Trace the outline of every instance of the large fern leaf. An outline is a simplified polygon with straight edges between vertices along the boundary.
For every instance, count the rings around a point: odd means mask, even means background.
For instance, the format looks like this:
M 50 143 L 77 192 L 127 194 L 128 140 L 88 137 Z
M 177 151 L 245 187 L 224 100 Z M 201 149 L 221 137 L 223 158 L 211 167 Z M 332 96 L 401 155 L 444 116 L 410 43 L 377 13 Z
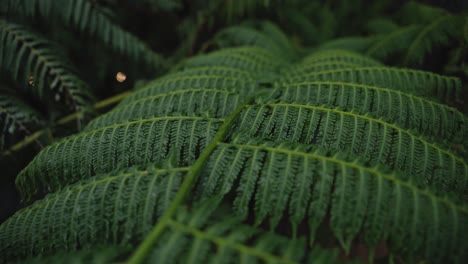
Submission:
M 26 93 L 39 97 L 39 99 L 46 103 L 53 100 L 62 102 L 67 105 L 71 106 L 73 111 L 83 110 L 93 101 L 93 97 L 87 84 L 77 76 L 65 57 L 55 45 L 39 36 L 27 30 L 25 27 L 0 20 L 0 65 L 1 69 L 10 73 L 14 79 L 20 83 L 20 86 L 27 88 Z
M 346 111 L 339 108 L 293 103 L 272 102 L 262 105 L 256 105 L 248 107 L 240 120 L 239 129 L 248 131 L 250 137 L 259 137 L 277 141 L 287 141 L 311 144 L 333 149 L 348 150 L 354 153 L 386 165 L 393 169 L 405 171 L 419 186 L 434 185 L 445 192 L 453 190 L 463 193 L 468 190 L 468 165 L 464 159 L 413 132 L 378 118 L 352 111 Z
M 466 117 L 453 108 L 418 95 L 436 96 L 449 91 L 449 99 L 457 99 L 458 79 L 423 72 L 385 67 L 366 57 L 344 52 L 335 57 L 332 53 L 310 55 L 309 62 L 293 65 L 258 47 L 241 47 L 223 50 L 197 57 L 182 63 L 171 73 L 137 90 L 112 111 L 92 121 L 84 131 L 45 148 L 18 176 L 17 185 L 26 199 L 54 192 L 19 212 L 0 227 L 0 252 L 11 259 L 98 246 L 124 245 L 130 248 L 128 259 L 132 263 L 168 260 L 186 262 L 225 259 L 231 261 L 252 260 L 295 263 L 314 260 L 313 252 L 323 241 L 322 232 L 331 232 L 332 238 L 326 238 L 333 247 L 336 242 L 348 254 L 357 243 L 366 245 L 370 252 L 383 241 L 394 256 L 410 261 L 465 263 L 468 245 L 461 235 L 468 232 L 468 211 L 464 196 L 468 189 L 468 167 L 466 160 L 450 149 L 453 145 L 464 144 L 467 128 Z M 327 71 L 310 69 L 295 76 L 295 72 L 310 63 L 350 63 L 358 66 Z M 170 166 L 157 169 L 144 169 L 154 163 L 160 164 L 168 159 Z M 220 219 L 212 211 L 227 215 L 235 214 L 241 219 L 233 221 L 231 216 Z M 300 251 L 303 241 L 313 248 Z M 293 228 L 284 227 L 289 221 Z
M 173 115 L 147 118 L 113 124 L 88 131 L 60 141 L 44 149 L 18 176 L 16 182 L 20 190 L 24 195 L 28 196 L 42 190 L 55 191 L 61 187 L 96 174 L 109 172 L 115 169 L 144 164 L 166 158 L 173 150 L 178 165 L 191 164 L 198 156 L 200 152 L 213 137 L 223 120 L 219 118 Z

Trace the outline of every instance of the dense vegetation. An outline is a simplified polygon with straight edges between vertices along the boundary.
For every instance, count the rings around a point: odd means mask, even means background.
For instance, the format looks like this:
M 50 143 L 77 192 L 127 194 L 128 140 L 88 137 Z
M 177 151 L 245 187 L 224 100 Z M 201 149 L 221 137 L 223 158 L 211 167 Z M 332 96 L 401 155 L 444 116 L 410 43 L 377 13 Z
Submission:
M 462 99 L 467 98 L 467 69 L 468 19 L 457 1 L 444 9 L 415 2 L 399 6 L 393 2 L 333 1 L 184 1 L 0 0 L 0 148 L 2 152 L 2 190 L 6 203 L 0 227 L 0 253 L 4 262 L 121 262 L 200 262 L 204 261 L 289 263 L 359 261 L 394 262 L 465 263 L 468 259 L 468 244 L 462 235 L 468 232 L 467 110 Z M 371 18 L 361 19 L 361 12 L 372 14 Z M 23 200 L 17 207 L 16 195 Z

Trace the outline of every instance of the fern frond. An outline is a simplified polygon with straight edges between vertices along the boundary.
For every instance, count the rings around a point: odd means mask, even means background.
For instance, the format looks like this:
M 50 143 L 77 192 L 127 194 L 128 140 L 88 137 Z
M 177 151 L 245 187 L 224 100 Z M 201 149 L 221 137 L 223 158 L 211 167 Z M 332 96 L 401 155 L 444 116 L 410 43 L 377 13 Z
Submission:
M 247 70 L 240 69 L 236 67 L 226 66 L 203 66 L 199 67 L 189 67 L 184 69 L 180 69 L 170 73 L 170 77 L 181 76 L 207 75 L 215 75 L 245 79 L 253 79 L 259 76 L 255 75 L 257 74 L 251 72 Z
M 447 16 L 442 16 L 436 19 L 431 23 L 422 28 L 415 37 L 409 46 L 406 53 L 405 62 L 406 65 L 415 63 L 419 64 L 423 63 L 424 55 L 432 50 L 436 46 L 444 45 L 456 39 L 461 38 L 462 34 L 462 30 L 460 30 L 463 26 L 463 18 L 458 16 L 446 15 Z
M 433 5 L 426 4 L 422 2 L 410 0 L 401 8 L 399 16 L 403 23 L 409 24 L 426 23 L 434 22 L 434 18 L 438 18 L 442 16 L 448 15 L 450 13 L 446 9 L 440 8 Z
M 228 77 L 221 75 L 201 75 L 195 74 L 193 75 L 175 75 L 174 77 L 168 76 L 168 78 L 164 77 L 148 84 L 135 91 L 135 92 L 120 103 L 118 107 L 143 99 L 149 96 L 154 96 L 172 92 L 194 89 L 210 89 L 223 90 L 229 92 L 237 92 L 244 94 L 251 93 L 257 86 L 254 79 L 245 79 L 232 77 Z
M 7 149 L 19 140 L 37 130 L 45 125 L 45 121 L 41 114 L 18 98 L 13 96 L 4 95 L 0 95 L 0 152 Z
M 431 136 L 440 143 L 459 144 L 463 144 L 468 135 L 468 118 L 456 109 L 409 93 L 381 87 L 351 83 L 328 81 L 307 82 L 290 83 L 279 83 L 272 98 L 278 98 L 281 102 L 305 104 L 320 106 L 325 105 L 337 107 L 344 110 L 353 111 L 375 117 L 383 118 L 390 123 L 395 123 L 402 127 L 417 131 L 423 135 Z
M 411 131 L 367 114 L 360 114 L 352 110 L 347 111 L 337 108 L 296 103 L 273 102 L 263 105 L 254 105 L 246 109 L 240 120 L 239 131 L 246 131 L 250 137 L 258 137 L 276 141 L 282 141 L 297 142 L 319 146 L 330 149 L 345 150 L 385 165 L 393 169 L 405 172 L 407 176 L 419 186 L 432 186 L 440 192 L 449 192 L 454 191 L 461 194 L 468 190 L 468 165 L 464 159 Z
M 84 131 L 94 130 L 103 127 L 117 123 L 135 120 L 143 118 L 150 118 L 158 116 L 166 116 L 172 113 L 181 113 L 187 115 L 194 115 L 199 116 L 206 114 L 209 116 L 223 118 L 229 115 L 241 103 L 239 94 L 220 89 L 206 89 L 201 88 L 197 89 L 189 89 L 170 92 L 153 96 L 147 96 L 141 99 L 120 106 L 114 110 L 100 116 L 88 124 Z
M 419 25 L 412 25 L 410 26 L 404 27 L 383 35 L 376 37 L 375 42 L 366 49 L 365 53 L 369 56 L 379 59 L 384 59 L 388 56 L 395 53 L 404 51 L 408 48 L 408 44 L 414 39 L 416 35 L 423 27 Z
M 35 157 L 33 161 L 17 176 L 16 183 L 23 196 L 27 198 L 41 190 L 54 191 L 66 185 L 92 176 L 101 173 L 106 173 L 119 168 L 123 168 L 135 165 L 143 165 L 153 161 L 160 161 L 168 157 L 169 153 L 173 152 L 178 165 L 182 166 L 190 164 L 196 159 L 200 152 L 213 137 L 224 119 L 204 117 L 171 115 L 169 116 L 160 116 L 117 123 L 78 134 L 55 143 L 47 147 Z
M 156 245 L 148 261 L 150 263 L 202 263 L 208 261 L 215 263 L 225 263 L 255 262 L 259 261 L 267 263 L 299 263 L 304 258 L 305 240 L 290 240 L 275 234 L 265 232 L 251 226 L 242 224 L 237 218 L 230 216 L 224 216 L 220 217 L 211 212 L 215 207 L 209 202 L 191 213 L 187 213 L 181 210 L 174 220 L 169 220 L 168 228 Z
M 263 48 L 288 60 L 291 60 L 295 58 L 294 51 L 290 42 L 283 32 L 275 25 L 269 22 L 260 22 L 260 30 L 247 26 L 234 26 L 228 27 L 220 31 L 215 37 L 213 41 L 220 47 L 223 48 L 239 46 L 255 46 Z
M 460 261 L 466 257 L 466 243 L 459 234 L 467 231 L 468 225 L 467 219 L 468 209 L 457 205 L 427 189 L 421 189 L 412 182 L 403 181 L 398 175 L 388 173 L 380 167 L 370 167 L 349 155 L 316 149 L 309 145 L 268 142 L 253 139 L 249 140 L 249 136 L 241 134 L 228 143 L 220 144 L 212 155 L 201 180 L 199 194 L 201 198 L 219 194 L 235 193 L 233 207 L 238 214 L 244 217 L 251 214 L 250 203 L 254 204 L 253 214 L 256 224 L 262 223 L 268 216 L 271 227 L 275 227 L 285 214 L 293 226 L 293 231 L 307 217 L 311 233 L 310 240 L 314 240 L 316 230 L 329 210 L 331 215 L 330 225 L 336 237 L 347 252 L 352 242 L 360 231 L 367 244 L 373 247 L 382 239 L 389 240 L 392 250 L 403 250 L 405 255 L 413 255 L 426 254 L 427 259 L 434 260 Z
M 371 37 L 341 37 L 343 38 L 339 38 L 327 41 L 323 43 L 319 46 L 319 51 L 330 49 L 336 49 L 347 50 L 360 53 L 364 51 L 373 43 L 374 39 Z
M 336 57 L 332 52 L 312 55 L 310 62 L 325 65 L 352 63 L 360 67 L 295 74 L 288 62 L 259 47 L 241 47 L 199 56 L 180 64 L 175 71 L 137 90 L 113 110 L 91 122 L 84 132 L 64 139 L 46 148 L 18 175 L 17 185 L 25 199 L 56 191 L 18 213 L 0 227 L 0 251 L 9 261 L 21 256 L 53 254 L 57 250 L 71 250 L 98 245 L 130 245 L 130 263 L 141 263 L 146 261 L 195 262 L 224 260 L 262 262 L 290 260 L 294 263 L 315 260 L 308 251 L 302 252 L 303 240 L 295 238 L 307 233 L 305 240 L 312 245 L 324 242 L 318 231 L 331 232 L 347 254 L 356 246 L 365 245 L 372 253 L 376 246 L 384 243 L 390 252 L 404 261 L 465 263 L 468 245 L 461 234 L 468 233 L 468 210 L 465 199 L 468 188 L 468 165 L 465 159 L 454 154 L 447 146 L 462 144 L 467 130 L 467 118 L 455 109 L 414 94 L 422 94 L 428 97 L 444 95 L 446 100 L 455 99 L 461 89 L 460 80 L 425 72 L 383 67 L 371 59 L 347 52 Z M 166 160 L 169 165 L 160 169 L 141 169 Z M 217 218 L 235 213 L 242 219 Z M 264 232 L 265 223 L 269 223 L 270 233 Z M 288 242 L 279 233 L 292 237 Z M 288 221 L 293 224 L 291 229 L 284 226 Z
M 369 57 L 360 54 L 345 50 L 331 49 L 315 53 L 306 57 L 299 63 L 293 65 L 282 74 L 290 78 L 296 76 L 302 76 L 308 73 L 323 71 L 336 70 L 349 68 L 368 67 L 378 67 L 383 65 L 381 63 Z
M 224 29 L 216 35 L 214 42 L 215 41 L 219 47 L 223 48 L 239 46 L 257 46 L 265 49 L 270 51 L 274 53 L 280 53 L 281 49 L 278 44 L 273 41 L 269 36 L 263 33 L 251 28 L 243 26 L 233 26 Z
M 351 51 L 339 49 L 329 49 L 322 51 L 306 56 L 299 65 L 303 64 L 308 65 L 306 64 L 311 64 L 323 62 L 339 62 L 348 63 L 363 67 L 373 67 L 382 66 L 382 63 L 379 62 L 370 57 L 365 56 Z
M 84 247 L 90 248 L 94 245 L 126 245 L 145 236 L 168 205 L 179 187 L 187 168 L 160 169 L 149 166 L 146 170 L 129 169 L 115 173 L 96 176 L 71 185 L 56 193 L 48 195 L 43 199 L 19 211 L 7 221 L 0 226 L 0 254 L 7 259 L 51 253 L 63 250 L 71 251 Z
M 452 102 L 461 100 L 462 88 L 461 81 L 457 78 L 444 76 L 428 72 L 415 70 L 386 67 L 360 67 L 358 68 L 333 70 L 300 74 L 296 76 L 284 75 L 282 81 L 289 82 L 320 81 L 336 81 L 370 85 L 388 88 L 416 94 L 437 99 L 443 102 Z
M 144 61 L 155 67 L 161 67 L 164 63 L 163 58 L 158 54 L 152 51 L 145 43 L 110 20 L 108 16 L 96 1 L 86 0 L 64 0 L 60 1 L 50 0 L 7 0 L 6 7 L 9 15 L 21 16 L 38 17 L 49 19 L 59 18 L 65 24 L 71 26 L 84 34 L 89 34 L 98 38 L 105 44 L 116 52 L 127 55 L 136 60 Z M 107 14 L 110 11 L 106 10 Z
M 274 76 L 274 73 L 278 72 L 280 68 L 285 66 L 286 62 L 282 58 L 267 50 L 257 47 L 252 47 L 249 46 L 245 47 L 228 48 L 213 52 L 209 54 L 197 56 L 184 61 L 176 70 L 198 67 L 213 66 L 220 66 L 235 67 L 239 69 L 248 71 L 260 78 L 265 79 L 267 78 L 264 76 Z
M 282 50 L 283 55 L 284 54 L 289 54 L 288 58 L 295 59 L 297 56 L 295 50 L 289 37 L 278 25 L 273 23 L 269 21 L 261 21 L 258 26 L 260 30 L 270 37 Z
M 50 97 L 55 98 L 52 100 L 63 102 L 71 107 L 73 111 L 84 110 L 94 99 L 87 84 L 78 77 L 63 55 L 57 52 L 58 48 L 54 46 L 51 42 L 29 31 L 22 26 L 0 20 L 0 67 L 6 71 L 11 73 L 12 77 L 23 86 L 29 88 L 25 91 L 34 95 L 44 102 L 48 102 Z

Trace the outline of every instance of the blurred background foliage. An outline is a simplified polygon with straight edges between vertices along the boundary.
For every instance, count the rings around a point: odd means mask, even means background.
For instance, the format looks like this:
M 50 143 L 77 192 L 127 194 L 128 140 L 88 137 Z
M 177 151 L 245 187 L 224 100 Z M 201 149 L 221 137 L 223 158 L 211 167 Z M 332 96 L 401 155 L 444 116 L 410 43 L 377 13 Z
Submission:
M 468 31 L 467 4 L 464 0 L 442 1 L 423 1 L 381 0 L 377 1 L 347 0 L 120 0 L 0 0 L 0 149 L 1 153 L 0 164 L 0 223 L 17 210 L 19 203 L 14 184 L 15 176 L 41 148 L 60 138 L 76 132 L 93 117 L 107 110 L 146 80 L 160 76 L 185 58 L 221 47 L 250 44 L 275 50 L 274 43 L 282 43 L 299 59 L 303 53 L 318 49 L 344 49 L 363 53 L 393 66 L 421 69 L 462 78 L 465 89 L 468 82 Z M 456 104 L 467 114 L 467 108 L 460 99 Z M 279 41 L 270 41 L 272 37 Z

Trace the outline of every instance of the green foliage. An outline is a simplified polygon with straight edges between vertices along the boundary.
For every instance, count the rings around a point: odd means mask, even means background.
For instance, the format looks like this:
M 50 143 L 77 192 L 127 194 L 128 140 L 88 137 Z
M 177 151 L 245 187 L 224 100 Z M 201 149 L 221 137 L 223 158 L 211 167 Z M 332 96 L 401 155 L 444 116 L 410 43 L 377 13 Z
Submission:
M 422 65 L 426 55 L 442 47 L 448 47 L 450 43 L 452 47 L 456 47 L 461 44 L 463 36 L 463 30 L 464 16 L 451 14 L 442 9 L 430 7 L 416 2 L 410 1 L 402 9 L 399 21 L 394 22 L 384 19 L 377 19 L 371 20 L 368 24 L 368 28 L 372 35 L 365 37 L 359 37 L 353 38 L 347 37 L 341 40 L 333 40 L 321 44 L 321 48 L 335 48 L 348 49 L 353 51 L 364 52 L 368 55 L 381 60 L 388 59 L 392 56 L 397 56 L 400 60 L 397 64 L 404 65 Z
M 322 229 L 326 228 L 336 239 L 336 247 L 349 254 L 359 240 L 372 250 L 385 240 L 390 253 L 400 258 L 436 262 L 445 260 L 455 263 L 464 263 L 468 246 L 460 235 L 468 230 L 468 210 L 462 197 L 468 191 L 468 167 L 463 150 L 451 151 L 453 145 L 464 144 L 467 131 L 467 117 L 454 108 L 423 96 L 434 96 L 443 100 L 456 99 L 459 80 L 426 72 L 386 67 L 371 58 L 347 51 L 318 51 L 292 64 L 269 50 L 258 47 L 234 47 L 195 57 L 181 63 L 174 71 L 138 89 L 111 111 L 95 119 L 81 132 L 48 146 L 18 175 L 17 184 L 25 199 L 30 200 L 49 194 L 20 211 L 0 227 L 0 251 L 11 260 L 39 254 L 47 255 L 100 245 L 129 247 L 130 252 L 118 255 L 133 262 L 164 260 L 170 263 L 181 261 L 196 262 L 220 258 L 228 260 L 258 258 L 268 262 L 296 262 L 314 258 L 308 247 L 318 250 L 323 240 Z M 284 231 L 284 222 L 291 222 L 291 229 Z M 257 79 L 266 72 L 270 72 L 268 79 Z
M 45 0 L 2 0 L 4 7 L 10 16 L 25 16 L 29 17 L 58 18 L 61 22 L 73 27 L 84 34 L 91 34 L 105 43 L 107 47 L 110 47 L 116 51 L 128 55 L 137 60 L 146 61 L 149 65 L 160 66 L 162 62 L 161 56 L 155 53 L 143 42 L 134 36 L 113 23 L 110 19 L 110 10 L 100 7 L 96 1 L 84 0 L 67 0 L 63 1 Z
M 261 47 L 270 51 L 275 54 L 280 54 L 289 60 L 297 58 L 294 50 L 286 35 L 276 26 L 270 22 L 266 21 L 261 21 L 258 26 L 261 29 L 257 30 L 248 26 L 235 26 L 226 28 L 217 34 L 214 41 L 221 48 L 225 47 L 249 45 Z
M 467 154 L 468 118 L 461 109 L 466 91 L 464 69 L 466 17 L 411 1 L 392 17 L 382 16 L 390 1 L 371 4 L 366 1 L 293 1 L 287 5 L 281 1 L 100 1 L 0 0 L 1 34 L 0 81 L 19 89 L 0 95 L 1 148 L 19 149 L 24 143 L 14 144 L 23 137 L 42 146 L 39 128 L 61 125 L 112 103 L 122 101 L 117 106 L 87 123 L 81 131 L 56 140 L 44 148 L 16 177 L 16 184 L 24 203 L 22 208 L 0 225 L 0 262 L 59 263 L 73 261 L 80 263 L 120 262 L 137 263 L 261 262 L 268 263 L 337 263 L 352 259 L 371 262 L 464 263 L 468 260 L 468 244 L 462 235 L 468 232 L 468 169 Z M 90 39 L 77 42 L 79 50 L 89 40 L 145 63 L 131 66 L 141 72 L 174 63 L 169 72 L 128 92 L 90 106 L 99 79 L 110 70 L 115 75 L 119 59 L 105 54 L 103 46 L 89 48 L 104 59 L 96 74 L 76 57 L 76 34 Z M 126 18 L 133 19 L 132 10 L 142 10 L 165 25 L 151 24 L 155 37 L 142 42 L 123 28 L 142 27 L 136 24 L 125 24 Z M 161 26 L 179 36 L 180 43 L 168 42 L 164 60 L 148 47 L 159 47 Z M 64 107 L 76 112 L 58 121 L 56 110 Z M 434 69 L 432 50 L 440 54 L 442 63 Z M 369 21 L 355 18 L 366 11 L 375 16 Z M 87 90 L 82 75 L 94 88 Z M 197 50 L 204 54 L 185 58 Z M 419 64 L 419 69 L 399 68 Z M 450 71 L 462 79 L 444 74 Z M 137 31 L 135 35 L 144 36 L 147 32 Z M 281 22 L 277 25 L 264 17 Z
M 30 107 L 18 98 L 11 95 L 0 95 L 0 129 L 1 133 L 0 142 L 0 150 L 2 151 L 6 150 L 14 144 L 18 139 L 18 138 L 32 133 L 31 129 L 38 129 L 44 126 L 45 122 L 40 113 Z
M 74 70 L 69 65 L 64 58 L 64 55 L 59 53 L 57 48 L 53 46 L 48 41 L 18 25 L 9 23 L 4 21 L 0 21 L 0 33 L 1 39 L 0 48 L 2 52 L 0 58 L 0 68 L 8 72 L 24 87 L 28 89 L 25 92 L 37 97 L 46 104 L 51 96 L 55 101 L 59 101 L 66 105 L 71 107 L 73 111 L 83 110 L 92 102 L 93 97 L 87 84 L 74 74 Z

